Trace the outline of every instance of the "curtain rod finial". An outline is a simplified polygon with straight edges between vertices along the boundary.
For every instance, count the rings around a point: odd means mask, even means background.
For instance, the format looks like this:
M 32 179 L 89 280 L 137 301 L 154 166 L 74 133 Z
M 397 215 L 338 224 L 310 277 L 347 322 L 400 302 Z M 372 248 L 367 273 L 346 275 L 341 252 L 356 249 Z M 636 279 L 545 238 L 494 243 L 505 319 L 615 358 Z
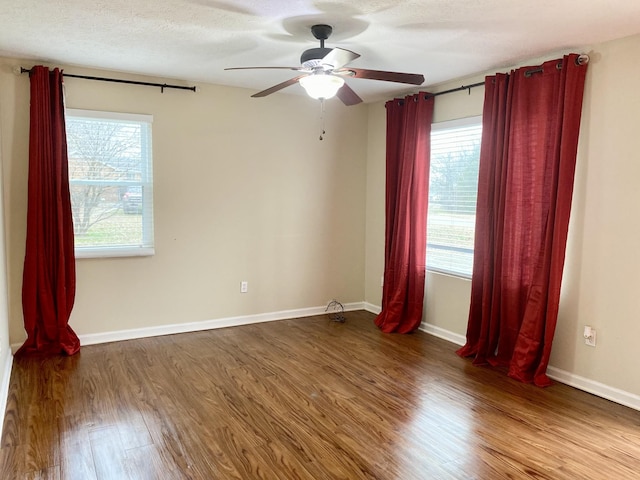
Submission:
M 590 59 L 588 55 L 586 54 L 580 54 L 576 59 L 576 64 L 579 65 L 584 65 L 588 63 Z

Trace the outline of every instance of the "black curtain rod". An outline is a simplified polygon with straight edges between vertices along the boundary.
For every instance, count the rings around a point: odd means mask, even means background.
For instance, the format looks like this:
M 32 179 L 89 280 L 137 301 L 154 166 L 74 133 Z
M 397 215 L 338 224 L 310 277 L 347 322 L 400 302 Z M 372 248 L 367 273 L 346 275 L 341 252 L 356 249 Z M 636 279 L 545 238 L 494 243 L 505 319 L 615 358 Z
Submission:
M 442 95 L 456 92 L 465 90 L 469 90 L 469 95 L 471 88 L 477 87 L 486 85 L 484 81 L 468 85 L 463 85 L 459 87 L 447 90 L 441 92 L 431 93 L 425 95 L 425 99 L 427 99 Z
M 101 77 L 78 75 L 65 73 L 63 72 L 64 77 L 78 78 L 82 79 L 102 81 L 116 83 L 120 83 L 156 87 L 160 87 L 162 94 L 165 88 L 188 90 L 196 92 L 196 86 L 189 87 L 185 86 L 147 82 L 119 79 Z M 20 69 L 20 73 L 30 73 L 32 69 L 26 69 L 22 67 Z
M 459 87 L 439 92 L 433 93 L 427 93 L 423 96 L 425 100 L 438 96 L 456 92 L 467 90 L 471 93 L 470 90 L 473 88 L 486 85 L 484 81 L 468 85 L 463 85 Z M 404 99 L 394 99 L 394 101 L 398 101 L 400 105 L 404 105 Z
M 470 95 L 470 89 L 473 88 L 486 85 L 484 81 L 468 85 L 464 85 L 460 87 L 447 90 L 441 92 L 431 93 L 425 95 L 425 99 L 427 99 L 441 95 L 452 93 L 465 90 L 469 90 Z M 575 58 L 575 64 L 579 66 L 587 64 L 589 61 L 589 56 L 585 54 L 581 54 Z M 539 73 L 543 71 L 542 67 L 538 67 L 530 70 L 525 71 L 525 76 L 529 77 L 530 76 L 536 73 Z M 562 60 L 555 66 L 559 69 L 563 68 L 562 67 Z
M 589 56 L 586 54 L 580 54 L 575 59 L 575 65 L 579 66 L 588 64 L 589 60 Z M 542 66 L 527 70 L 524 74 L 527 78 L 537 73 L 542 73 L 544 70 Z M 563 65 L 563 60 L 559 60 L 555 67 L 559 70 L 561 70 Z

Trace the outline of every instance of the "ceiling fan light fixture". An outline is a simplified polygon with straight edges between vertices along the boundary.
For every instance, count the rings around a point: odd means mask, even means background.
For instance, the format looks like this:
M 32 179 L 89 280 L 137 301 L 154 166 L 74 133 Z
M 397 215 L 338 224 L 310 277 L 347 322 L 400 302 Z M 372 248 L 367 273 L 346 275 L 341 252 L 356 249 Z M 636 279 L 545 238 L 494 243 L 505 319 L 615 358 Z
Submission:
M 299 82 L 310 97 L 317 99 L 329 99 L 336 95 L 337 91 L 344 85 L 344 79 L 333 75 L 321 74 L 315 74 L 306 76 L 300 79 Z

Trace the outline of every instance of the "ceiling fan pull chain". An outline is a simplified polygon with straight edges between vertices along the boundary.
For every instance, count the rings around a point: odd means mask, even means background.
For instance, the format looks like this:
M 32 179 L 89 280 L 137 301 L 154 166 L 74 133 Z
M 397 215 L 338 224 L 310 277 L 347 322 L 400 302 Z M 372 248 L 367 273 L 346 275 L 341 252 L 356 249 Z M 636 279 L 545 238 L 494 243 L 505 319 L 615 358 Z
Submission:
M 325 100 L 324 98 L 320 98 L 320 106 L 321 126 L 321 133 L 318 140 L 322 141 L 325 133 Z

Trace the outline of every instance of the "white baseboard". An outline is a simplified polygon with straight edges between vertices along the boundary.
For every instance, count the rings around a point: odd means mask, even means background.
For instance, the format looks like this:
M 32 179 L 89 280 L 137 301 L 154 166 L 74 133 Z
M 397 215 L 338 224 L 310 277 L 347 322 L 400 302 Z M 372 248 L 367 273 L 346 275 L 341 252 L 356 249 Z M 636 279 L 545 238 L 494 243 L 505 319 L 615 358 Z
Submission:
M 81 345 L 90 345 L 158 336 L 207 330 L 266 322 L 326 314 L 324 306 L 250 315 L 231 317 L 187 323 L 165 325 L 92 334 L 78 334 Z M 343 304 L 345 311 L 364 310 L 364 302 Z M 12 352 L 17 351 L 21 344 L 11 344 Z
M 446 340 L 458 345 L 464 345 L 466 342 L 466 337 L 425 322 L 422 322 L 419 328 L 419 330 L 423 331 L 429 334 Z M 381 307 L 364 301 L 364 310 L 377 315 L 381 312 Z
M 424 322 L 420 325 L 419 329 L 429 334 L 448 341 L 457 345 L 463 346 L 466 342 L 466 336 L 458 334 L 434 325 Z
M 1 436 L 4 423 L 4 419 L 8 398 L 13 360 L 13 355 L 10 353 L 6 353 L 4 361 L 4 365 L 0 366 L 1 378 L 2 380 L 0 386 L 0 434 Z
M 636 410 L 640 410 L 640 396 L 576 375 L 552 366 L 548 366 L 547 375 L 554 380 L 586 392 L 628 407 Z M 427 333 L 446 340 L 454 344 L 462 346 L 466 343 L 466 337 L 430 324 L 423 322 L 419 329 Z
M 551 378 L 559 382 L 625 406 L 636 410 L 640 410 L 640 396 L 585 378 L 549 365 L 547 371 L 547 375 Z
M 381 307 L 367 302 L 364 302 L 363 307 L 363 309 L 371 313 L 378 315 L 381 311 Z
M 466 343 L 466 337 L 425 322 L 422 322 L 419 328 L 422 331 L 429 334 L 446 340 L 450 342 L 461 346 Z M 364 309 L 369 312 L 378 315 L 381 311 L 381 307 L 367 302 L 364 302 Z

